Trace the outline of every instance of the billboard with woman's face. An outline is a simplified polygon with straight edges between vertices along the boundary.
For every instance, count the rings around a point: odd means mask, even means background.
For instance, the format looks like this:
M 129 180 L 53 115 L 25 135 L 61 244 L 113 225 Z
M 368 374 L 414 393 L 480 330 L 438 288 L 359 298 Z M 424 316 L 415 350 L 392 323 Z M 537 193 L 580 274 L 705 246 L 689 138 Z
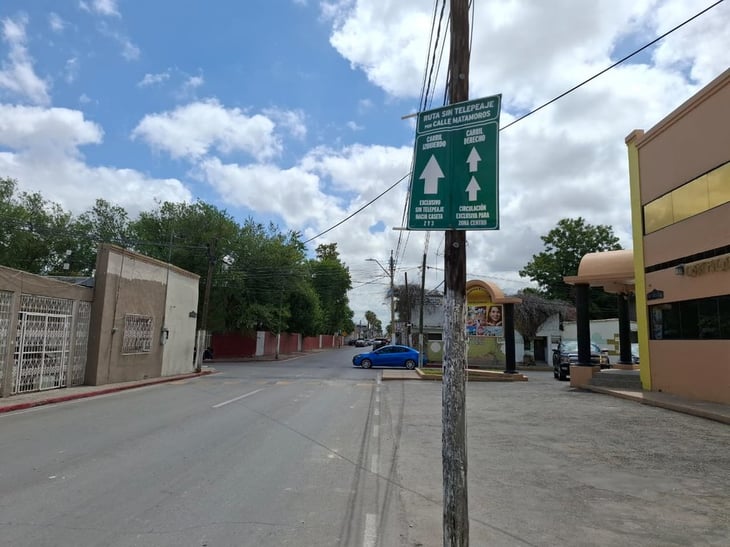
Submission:
M 503 311 L 502 306 L 491 302 L 490 296 L 485 290 L 471 290 L 467 296 L 467 314 L 466 331 L 468 335 L 483 336 L 490 336 L 499 337 L 503 336 Z

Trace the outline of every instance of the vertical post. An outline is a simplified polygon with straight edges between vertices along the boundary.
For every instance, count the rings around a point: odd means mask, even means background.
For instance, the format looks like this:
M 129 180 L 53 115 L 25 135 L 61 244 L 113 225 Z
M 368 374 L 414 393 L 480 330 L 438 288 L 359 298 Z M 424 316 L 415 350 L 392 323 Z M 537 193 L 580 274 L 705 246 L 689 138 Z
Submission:
M 575 285 L 576 293 L 576 322 L 578 353 L 578 365 L 582 365 L 591 366 L 590 330 L 590 318 L 589 314 L 590 300 L 590 285 L 581 283 Z
M 208 267 L 202 312 L 201 323 L 201 330 L 203 333 L 203 345 L 205 345 L 207 341 L 207 326 L 209 305 L 210 295 L 212 284 L 213 269 L 215 262 L 214 253 L 211 244 L 207 244 Z M 198 348 L 196 359 L 196 372 L 201 372 L 202 368 L 202 356 L 206 348 Z
M 515 342 L 514 327 L 514 303 L 508 303 L 503 305 L 504 314 L 503 315 L 503 323 L 505 346 L 505 374 L 516 374 L 516 368 Z
M 425 294 L 426 259 L 426 254 L 424 253 L 422 262 L 421 281 L 421 292 L 419 316 L 419 368 L 422 368 L 423 362 L 422 362 L 424 351 L 424 335 L 423 330 L 424 316 Z
M 391 250 L 389 266 L 390 282 L 390 304 L 391 326 L 391 343 L 394 344 L 396 343 L 395 317 L 394 298 L 394 266 L 393 251 Z
M 465 330 L 466 308 L 466 231 L 447 230 L 445 236 L 445 309 L 444 332 L 445 338 L 443 364 L 442 407 L 442 455 L 444 495 L 443 512 L 443 547 L 466 547 L 469 543 L 469 526 L 467 484 L 466 406 L 466 337 Z M 469 80 L 469 21 L 468 0 L 451 0 L 451 35 L 449 73 L 449 103 L 455 103 L 468 100 Z
M 618 305 L 619 339 L 619 364 L 633 364 L 631 349 L 631 344 L 628 294 L 624 293 L 617 293 Z

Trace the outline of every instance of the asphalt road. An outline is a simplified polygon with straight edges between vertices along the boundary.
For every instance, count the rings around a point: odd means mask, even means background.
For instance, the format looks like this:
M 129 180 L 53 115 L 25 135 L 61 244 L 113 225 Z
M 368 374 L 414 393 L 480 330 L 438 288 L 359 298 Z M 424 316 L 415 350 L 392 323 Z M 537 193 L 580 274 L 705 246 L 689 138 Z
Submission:
M 352 368 L 346 353 L 329 352 L 292 361 L 218 366 L 219 374 L 4 415 L 0 419 L 0 544 L 11 546 L 283 546 L 376 546 L 378 529 L 390 513 L 388 509 L 397 492 L 386 479 L 392 468 L 392 449 L 379 437 L 380 402 L 377 372 Z
M 365 546 L 441 546 L 441 383 L 426 381 L 379 381 L 379 371 L 352 368 L 349 358 L 363 348 L 346 348 L 282 362 L 217 364 L 218 374 L 0 415 L 0 546 Z M 532 372 L 527 383 L 470 383 L 467 389 L 470 543 L 474 546 L 648 546 L 727 545 L 730 534 L 730 429 L 727 425 L 603 395 L 574 390 L 548 373 Z

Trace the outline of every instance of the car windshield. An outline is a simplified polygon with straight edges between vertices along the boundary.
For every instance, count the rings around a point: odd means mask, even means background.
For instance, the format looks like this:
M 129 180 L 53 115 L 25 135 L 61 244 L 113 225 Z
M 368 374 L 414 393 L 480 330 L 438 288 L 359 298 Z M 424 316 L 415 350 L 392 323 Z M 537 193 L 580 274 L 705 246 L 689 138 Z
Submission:
M 561 351 L 565 353 L 578 353 L 578 342 L 573 340 L 570 341 L 563 341 L 561 347 Z M 593 352 L 598 354 L 602 353 L 600 347 L 594 343 L 590 344 L 592 354 Z

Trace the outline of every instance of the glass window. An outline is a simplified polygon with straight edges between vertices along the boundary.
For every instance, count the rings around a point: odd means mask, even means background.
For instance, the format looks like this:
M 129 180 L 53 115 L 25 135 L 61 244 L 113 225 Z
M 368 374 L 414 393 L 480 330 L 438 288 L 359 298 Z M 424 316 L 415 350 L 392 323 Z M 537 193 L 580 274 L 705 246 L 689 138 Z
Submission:
M 698 303 L 696 300 L 679 303 L 680 335 L 680 339 L 699 339 L 699 326 Z
M 718 309 L 719 299 L 714 298 L 698 300 L 698 327 L 700 339 L 716 339 L 720 338 L 719 320 Z
M 672 198 L 672 194 L 667 194 L 644 206 L 645 229 L 645 233 L 650 233 L 658 230 L 673 223 Z
M 677 188 L 671 192 L 643 206 L 644 220 L 644 233 L 648 234 L 677 222 L 701 213 L 711 208 L 730 202 L 730 162 Z
M 668 339 L 717 339 L 730 340 L 730 294 L 718 297 L 714 297 L 671 303 L 659 304 L 649 307 L 650 324 L 651 328 L 650 337 L 655 340 Z
M 730 202 L 730 162 L 711 172 L 707 175 L 708 179 L 708 191 L 709 207 L 715 207 Z
M 730 339 L 730 296 L 725 296 L 718 298 L 718 308 L 719 330 L 719 338 L 724 339 Z
M 707 185 L 707 176 L 705 175 L 677 189 L 672 192 L 673 218 L 675 222 L 694 216 L 709 209 L 709 205 Z

